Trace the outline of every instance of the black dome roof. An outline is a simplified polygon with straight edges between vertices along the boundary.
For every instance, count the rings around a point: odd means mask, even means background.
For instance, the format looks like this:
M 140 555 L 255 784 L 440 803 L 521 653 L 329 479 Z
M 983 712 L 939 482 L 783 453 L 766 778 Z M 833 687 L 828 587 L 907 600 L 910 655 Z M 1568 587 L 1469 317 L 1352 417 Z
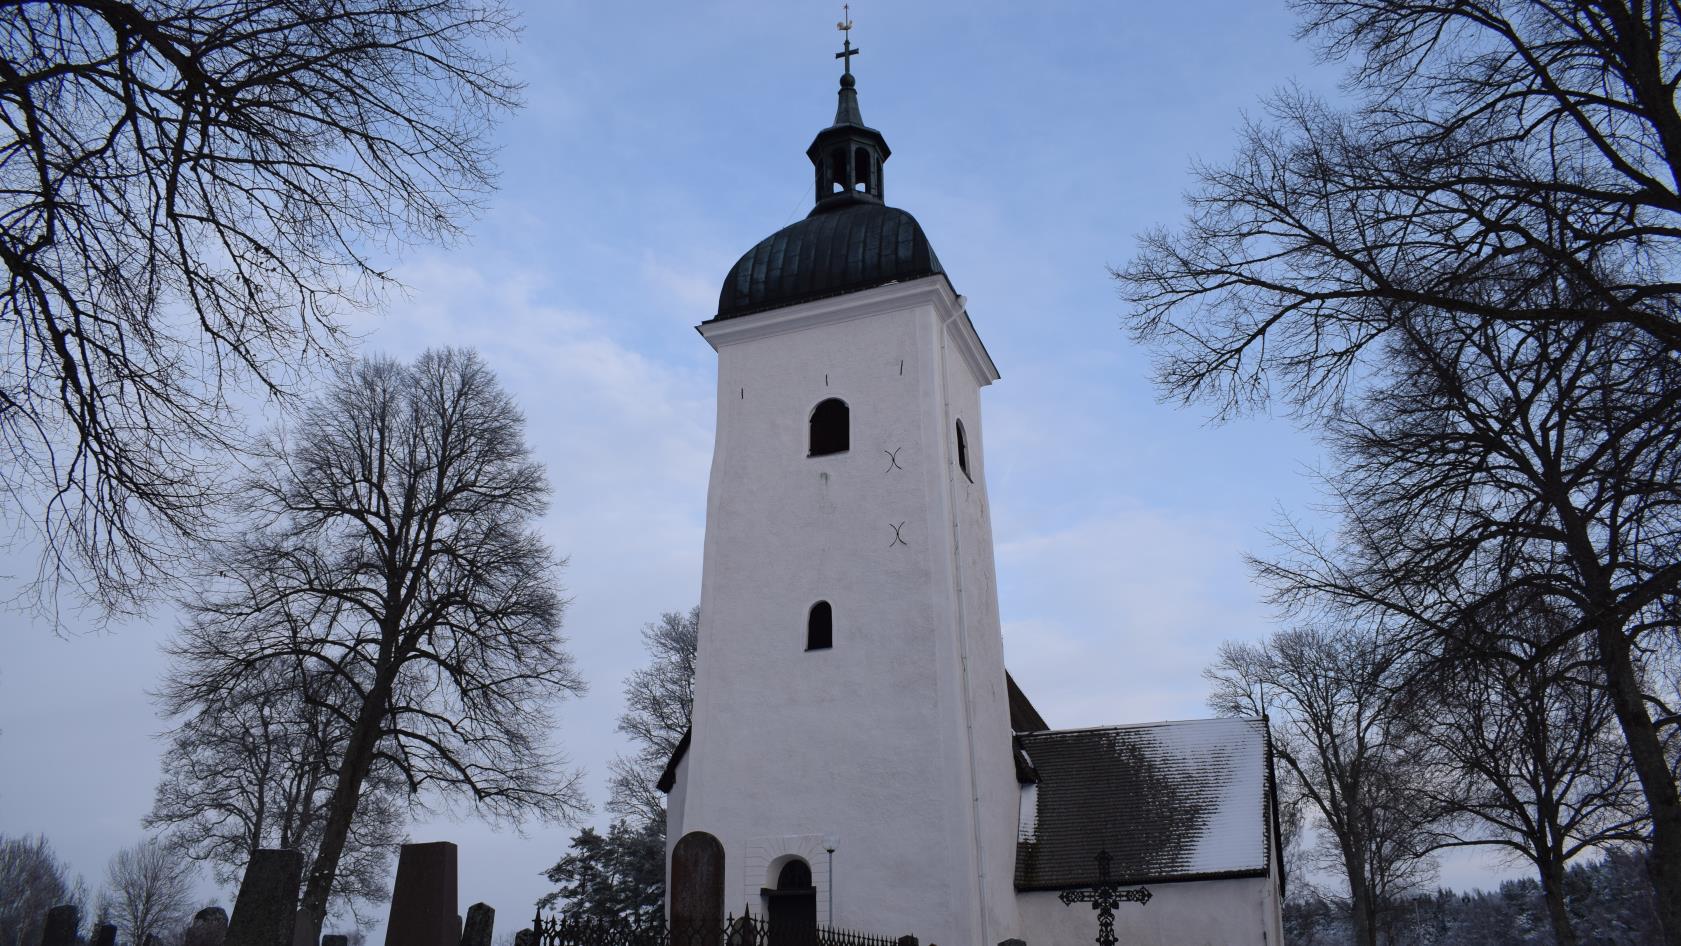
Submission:
M 923 230 L 911 214 L 865 197 L 848 199 L 849 194 L 823 201 L 808 217 L 771 235 L 747 252 L 731 269 L 722 287 L 716 319 L 721 320 L 834 295 L 945 273 Z

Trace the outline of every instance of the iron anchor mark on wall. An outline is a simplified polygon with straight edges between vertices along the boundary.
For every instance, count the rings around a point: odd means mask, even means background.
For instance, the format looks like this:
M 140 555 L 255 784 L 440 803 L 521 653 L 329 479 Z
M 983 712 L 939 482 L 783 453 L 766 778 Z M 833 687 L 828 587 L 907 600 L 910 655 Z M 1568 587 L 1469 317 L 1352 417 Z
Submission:
M 906 521 L 902 521 L 897 524 L 888 523 L 894 532 L 893 539 L 889 546 L 891 548 L 897 545 L 904 545 L 908 547 L 908 543 L 902 538 L 902 530 Z
M 890 462 L 890 466 L 884 470 L 884 474 L 896 469 L 901 470 L 905 469 L 899 463 L 897 459 L 897 454 L 904 448 L 900 447 L 890 451 L 884 449 L 884 453 L 889 457 Z

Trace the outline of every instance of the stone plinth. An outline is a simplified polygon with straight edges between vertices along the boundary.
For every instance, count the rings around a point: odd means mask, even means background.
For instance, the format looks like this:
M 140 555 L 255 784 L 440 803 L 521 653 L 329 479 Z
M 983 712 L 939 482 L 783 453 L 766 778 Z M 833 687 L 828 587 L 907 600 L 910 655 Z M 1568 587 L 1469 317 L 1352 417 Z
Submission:
M 224 942 L 226 946 L 291 946 L 296 916 L 303 855 L 299 851 L 267 849 L 253 852 L 241 884 Z
M 218 905 L 202 909 L 196 913 L 184 936 L 184 946 L 224 946 L 228 928 L 228 913 Z
M 720 840 L 705 831 L 693 831 L 684 835 L 674 847 L 671 856 L 670 917 L 674 937 L 693 937 L 710 936 L 724 927 L 725 852 Z
M 47 913 L 41 942 L 42 946 L 76 946 L 80 915 L 79 908 L 74 905 L 67 904 L 53 907 Z
M 393 889 L 385 942 L 386 946 L 459 946 L 460 928 L 457 910 L 457 847 L 449 841 L 418 844 L 406 844 L 401 847 L 396 877 Z
M 487 904 L 481 902 L 471 905 L 467 912 L 460 946 L 491 946 L 495 911 Z

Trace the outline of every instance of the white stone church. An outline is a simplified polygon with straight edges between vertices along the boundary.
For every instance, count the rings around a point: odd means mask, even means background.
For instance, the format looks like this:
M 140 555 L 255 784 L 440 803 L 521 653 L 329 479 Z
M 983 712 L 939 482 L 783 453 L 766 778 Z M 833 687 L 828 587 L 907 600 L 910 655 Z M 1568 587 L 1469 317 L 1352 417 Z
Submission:
M 980 391 L 1001 377 L 924 232 L 912 215 L 884 204 L 882 168 L 890 153 L 883 135 L 863 123 L 848 57 L 834 124 L 819 132 L 807 152 L 816 169 L 816 206 L 807 217 L 753 246 L 727 274 L 716 315 L 698 327 L 719 356 L 716 438 L 708 501 L 693 725 L 660 780 L 668 796 L 668 875 L 675 914 L 769 916 L 773 930 L 820 925 L 919 938 L 924 945 L 989 946 L 1017 939 L 1033 946 L 1093 943 L 1099 931 L 1092 904 L 1058 899 L 1099 883 L 1099 852 L 1110 856 L 1110 880 L 1152 897 L 1115 908 L 1116 935 L 1127 946 L 1276 946 L 1281 943 L 1281 877 L 1267 733 L 1261 720 L 1223 719 L 1053 730 L 1006 672 L 999 620 Z

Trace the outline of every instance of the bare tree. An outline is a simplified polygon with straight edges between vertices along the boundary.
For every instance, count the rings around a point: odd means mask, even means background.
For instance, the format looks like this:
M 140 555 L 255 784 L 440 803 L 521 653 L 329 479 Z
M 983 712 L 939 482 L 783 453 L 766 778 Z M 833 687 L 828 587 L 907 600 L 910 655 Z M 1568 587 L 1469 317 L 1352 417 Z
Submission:
M 693 699 L 694 664 L 701 616 L 697 605 L 687 613 L 667 612 L 641 631 L 651 661 L 624 681 L 625 710 L 619 718 L 618 731 L 631 737 L 635 751 L 612 760 L 607 809 L 616 816 L 604 835 L 587 827 L 572 837 L 568 852 L 544 874 L 557 886 L 536 901 L 539 910 L 562 904 L 569 914 L 608 919 L 639 926 L 660 912 L 665 890 L 665 803 L 656 783 L 689 728 Z
M 1441 847 L 1490 846 L 1519 856 L 1535 867 L 1554 937 L 1559 946 L 1573 946 L 1580 941 L 1566 904 L 1566 869 L 1574 858 L 1617 844 L 1643 842 L 1647 819 L 1609 699 L 1593 681 L 1597 677 L 1591 641 L 1564 635 L 1564 645 L 1542 653 L 1574 619 L 1545 606 L 1531 603 L 1513 608 L 1491 609 L 1479 616 L 1485 623 L 1500 623 L 1499 634 L 1510 643 L 1530 639 L 1536 647 L 1510 646 L 1515 658 L 1451 648 L 1437 664 L 1409 684 L 1418 691 L 1423 707 L 1412 715 L 1422 767 L 1428 774 L 1415 788 L 1432 796 L 1445 810 L 1462 815 L 1436 844 Z
M 1389 376 L 1356 405 L 1334 416 L 1329 436 L 1340 466 L 1335 488 L 1344 528 L 1329 545 L 1299 533 L 1286 538 L 1292 549 L 1278 561 L 1260 563 L 1261 575 L 1284 605 L 1333 603 L 1350 620 L 1388 619 L 1435 640 L 1418 646 L 1438 653 L 1444 645 L 1519 663 L 1563 651 L 1592 654 L 1591 683 L 1606 693 L 1651 820 L 1651 868 L 1668 936 L 1681 940 L 1681 801 L 1678 797 L 1673 744 L 1681 717 L 1648 682 L 1663 677 L 1658 663 L 1673 656 L 1677 630 L 1672 603 L 1681 575 L 1681 431 L 1681 363 L 1638 330 L 1555 323 L 1521 328 L 1439 318 L 1412 323 L 1392 344 Z M 1536 642 L 1533 625 L 1488 623 L 1482 614 L 1543 606 L 1572 617 Z
M 624 688 L 626 707 L 618 722 L 618 731 L 630 737 L 635 745 L 634 755 L 617 757 L 611 764 L 609 811 L 636 821 L 663 824 L 665 816 L 664 800 L 655 783 L 690 726 L 700 614 L 698 605 L 685 614 L 667 611 L 657 622 L 646 625 L 642 634 L 651 662 L 627 678 Z
M 316 856 L 350 729 L 339 715 L 327 708 L 353 698 L 331 675 L 300 673 L 296 666 L 275 662 L 244 683 L 228 700 L 202 707 L 174 729 L 161 766 L 163 773 L 145 828 L 166 827 L 170 842 L 189 858 L 210 864 L 217 882 L 236 886 L 253 851 L 265 848 L 294 849 L 304 854 L 305 877 Z M 376 763 L 369 770 L 345 844 L 329 905 L 332 913 L 347 914 L 359 924 L 376 918 L 363 913 L 362 905 L 388 899 L 390 861 L 403 836 L 405 791 L 391 766 Z
M 1407 651 L 1378 632 L 1366 630 L 1329 631 L 1306 627 L 1278 632 L 1261 645 L 1229 642 L 1221 646 L 1218 661 L 1204 672 L 1212 685 L 1209 706 L 1221 715 L 1264 716 L 1269 720 L 1274 754 L 1284 767 L 1283 788 L 1304 802 L 1324 832 L 1316 852 L 1320 864 L 1346 879 L 1355 944 L 1376 946 L 1387 908 L 1399 897 L 1434 878 L 1429 839 L 1439 812 L 1413 789 L 1418 773 L 1403 743 L 1407 731 L 1405 689 Z
M 548 484 L 524 441 L 523 419 L 482 361 L 469 351 L 429 351 L 411 365 L 373 358 L 349 367 L 272 447 L 266 467 L 245 485 L 244 500 L 254 519 L 243 538 L 214 552 L 218 579 L 189 602 L 193 618 L 170 648 L 174 663 L 161 694 L 169 711 L 187 713 L 224 702 L 279 663 L 330 676 L 344 697 L 322 703 L 348 731 L 300 910 L 300 938 L 318 937 L 362 793 L 375 766 L 390 766 L 411 793 L 463 799 L 484 816 L 517 820 L 530 816 L 568 820 L 585 806 L 573 775 L 566 774 L 552 749 L 551 701 L 583 690 L 558 632 L 563 608 L 554 555 L 531 526 L 547 505 Z
M 516 88 L 488 42 L 509 34 L 513 20 L 496 0 L 157 0 L 42 0 L 5 3 L 0 27 L 0 262 L 0 485 L 20 526 L 33 524 L 46 549 L 43 572 L 50 589 L 67 580 L 109 610 L 133 608 L 167 575 L 181 544 L 211 529 L 222 454 L 244 446 L 234 407 L 242 387 L 276 395 L 341 345 L 341 307 L 370 303 L 389 278 L 375 254 L 401 242 L 449 238 L 492 183 L 487 140 L 491 120 L 514 103 Z
M 1274 100 L 1272 121 L 1250 126 L 1236 160 L 1204 171 L 1184 230 L 1147 235 L 1140 256 L 1118 274 L 1135 306 L 1134 336 L 1160 346 L 1160 379 L 1174 396 L 1212 399 L 1228 412 L 1281 396 L 1299 410 L 1330 423 L 1347 534 L 1340 552 L 1299 536 L 1299 559 L 1266 573 L 1286 595 L 1339 596 L 1355 609 L 1382 610 L 1432 634 L 1452 635 L 1484 603 L 1521 596 L 1554 598 L 1581 619 L 1563 637 L 1588 636 L 1652 819 L 1652 869 L 1669 944 L 1681 944 L 1681 796 L 1665 745 L 1677 713 L 1643 683 L 1676 626 L 1673 601 L 1681 584 L 1674 443 L 1681 434 L 1676 355 L 1681 349 L 1681 289 L 1673 268 L 1681 242 L 1681 122 L 1673 95 L 1681 57 L 1681 8 L 1672 3 L 1572 0 L 1300 0 L 1308 32 L 1353 65 L 1352 88 L 1362 100 L 1345 112 L 1294 92 Z
M 145 944 L 151 936 L 161 939 L 182 927 L 187 919 L 191 901 L 193 864 L 161 839 L 152 838 L 118 852 L 108 866 L 106 883 L 113 918 L 122 941 L 133 944 Z
M 0 837 L 0 946 L 36 946 L 40 943 L 46 914 L 54 906 L 67 903 L 80 903 L 79 892 L 69 879 L 67 869 L 59 860 L 43 835 L 31 837 Z
M 1628 326 L 1670 352 L 1681 351 L 1681 287 L 1673 267 L 1681 246 L 1681 117 L 1673 94 L 1681 63 L 1681 6 L 1651 0 L 1297 0 L 1305 35 L 1320 40 L 1328 57 L 1352 63 L 1349 87 L 1359 104 L 1346 112 L 1294 91 L 1270 101 L 1271 121 L 1249 124 L 1235 161 L 1201 169 L 1184 229 L 1147 234 L 1138 257 L 1117 274 L 1137 308 L 1131 327 L 1162 350 L 1161 377 L 1177 396 L 1212 396 L 1230 409 L 1282 393 L 1300 405 L 1334 400 L 1349 376 L 1401 322 L 1428 310 L 1486 323 L 1561 322 Z

